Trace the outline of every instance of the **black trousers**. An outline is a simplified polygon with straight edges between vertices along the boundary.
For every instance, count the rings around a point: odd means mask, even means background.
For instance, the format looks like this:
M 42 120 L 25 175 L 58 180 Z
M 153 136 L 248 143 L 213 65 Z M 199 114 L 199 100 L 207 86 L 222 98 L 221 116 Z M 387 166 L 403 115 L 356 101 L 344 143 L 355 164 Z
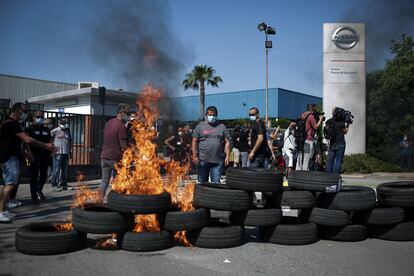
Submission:
M 47 180 L 48 174 L 48 168 L 50 165 L 50 158 L 40 157 L 36 157 L 30 165 L 30 171 L 31 175 L 30 180 L 30 191 L 32 195 L 36 194 L 36 192 L 41 191 L 42 191 L 43 187 Z

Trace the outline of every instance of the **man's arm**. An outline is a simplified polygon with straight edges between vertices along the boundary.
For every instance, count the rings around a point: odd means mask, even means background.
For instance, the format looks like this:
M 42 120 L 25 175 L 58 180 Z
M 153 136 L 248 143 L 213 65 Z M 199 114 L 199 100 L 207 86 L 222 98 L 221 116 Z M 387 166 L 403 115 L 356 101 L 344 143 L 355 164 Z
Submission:
M 170 149 L 175 150 L 175 147 L 171 145 L 171 144 L 170 142 L 174 140 L 175 136 L 172 136 L 168 138 L 164 141 L 165 145 L 167 145 Z
M 49 143 L 47 144 L 39 141 L 31 137 L 26 133 L 24 132 L 20 132 L 15 135 L 25 143 L 31 146 L 33 146 L 45 149 L 51 151 L 55 151 L 55 149 L 54 145 Z
M 251 154 L 254 155 L 255 153 L 259 148 L 264 140 L 264 136 L 263 134 L 259 134 L 256 142 L 255 145 L 251 151 L 250 155 Z
M 229 164 L 230 156 L 230 140 L 227 138 L 225 138 L 225 149 L 224 147 L 225 155 L 225 165 L 227 166 Z
M 198 139 L 196 138 L 192 138 L 192 158 L 194 163 L 197 164 L 198 164 L 199 161 L 197 155 L 197 151 Z

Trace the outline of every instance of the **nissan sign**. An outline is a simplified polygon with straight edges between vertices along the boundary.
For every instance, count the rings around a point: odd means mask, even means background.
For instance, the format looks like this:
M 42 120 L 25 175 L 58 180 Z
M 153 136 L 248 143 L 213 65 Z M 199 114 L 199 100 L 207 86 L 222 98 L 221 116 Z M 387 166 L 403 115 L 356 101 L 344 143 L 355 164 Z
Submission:
M 332 36 L 332 40 L 337 47 L 344 50 L 348 50 L 352 48 L 356 45 L 359 40 L 359 35 L 353 28 L 346 26 L 336 29 Z

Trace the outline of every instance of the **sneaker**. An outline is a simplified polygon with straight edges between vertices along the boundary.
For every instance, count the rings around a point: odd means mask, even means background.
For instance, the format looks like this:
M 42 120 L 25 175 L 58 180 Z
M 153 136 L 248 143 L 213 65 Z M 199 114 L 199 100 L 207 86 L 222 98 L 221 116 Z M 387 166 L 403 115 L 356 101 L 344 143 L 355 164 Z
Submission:
M 325 188 L 325 193 L 336 193 L 338 188 L 338 186 L 336 185 L 331 185 L 333 186 L 329 186 Z
M 17 207 L 19 207 L 23 205 L 24 204 L 20 201 L 15 199 L 11 199 L 13 200 L 9 200 L 11 201 L 16 204 L 17 204 Z
M 53 192 L 59 192 L 62 190 L 58 187 L 52 187 L 51 190 Z
M 7 202 L 6 207 L 9 209 L 11 209 L 19 207 L 17 203 L 14 203 L 14 202 L 10 200 L 10 201 Z
M 16 214 L 11 212 L 7 210 L 3 212 L 4 215 L 10 218 L 14 218 L 16 215 Z
M 45 195 L 41 192 L 43 191 L 39 191 L 38 190 L 37 195 L 40 200 L 46 200 L 46 199 Z
M 5 216 L 5 212 L 0 212 L 0 223 L 6 223 L 11 221 L 11 218 L 6 215 Z

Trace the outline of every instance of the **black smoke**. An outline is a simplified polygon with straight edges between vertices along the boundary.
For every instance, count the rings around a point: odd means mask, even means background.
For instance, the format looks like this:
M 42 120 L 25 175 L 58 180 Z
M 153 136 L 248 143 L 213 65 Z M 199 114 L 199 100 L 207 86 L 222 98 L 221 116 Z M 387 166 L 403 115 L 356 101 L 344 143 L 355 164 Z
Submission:
M 167 1 L 157 0 L 124 0 L 120 1 L 108 0 L 90 12 L 95 16 L 87 28 L 87 44 L 90 56 L 96 65 L 98 70 L 102 70 L 107 78 L 111 79 L 111 83 L 119 84 L 118 88 L 122 88 L 128 91 L 139 91 L 145 83 L 151 82 L 162 89 L 164 95 L 175 95 L 185 74 L 184 70 L 192 56 L 191 51 L 185 48 L 171 27 L 172 11 Z
M 356 1 L 354 5 L 346 12 L 340 21 L 355 23 L 366 23 L 366 49 L 367 69 L 370 71 L 382 67 L 385 59 L 389 56 L 389 48 L 391 45 L 391 41 L 399 39 L 403 33 L 411 36 L 414 34 L 414 0 L 367 0 L 365 1 Z

